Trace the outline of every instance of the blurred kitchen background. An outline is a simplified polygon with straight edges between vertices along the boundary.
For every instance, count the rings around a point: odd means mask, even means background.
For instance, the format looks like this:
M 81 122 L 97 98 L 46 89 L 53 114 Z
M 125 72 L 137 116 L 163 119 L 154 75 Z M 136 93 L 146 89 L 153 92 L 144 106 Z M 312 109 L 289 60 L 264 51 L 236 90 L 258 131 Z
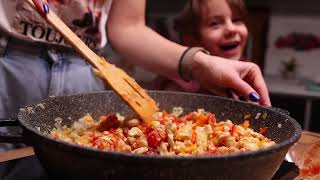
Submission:
M 246 0 L 249 14 L 249 19 L 248 26 L 250 33 L 246 54 L 249 59 L 260 66 L 264 74 L 270 93 L 273 106 L 285 109 L 289 111 L 291 116 L 297 120 L 305 130 L 308 130 L 320 132 L 320 44 L 320 0 L 307 0 L 303 1 L 297 0 Z M 149 0 L 147 3 L 147 24 L 165 37 L 174 41 L 179 42 L 179 35 L 173 29 L 173 21 L 186 2 L 186 0 Z M 112 51 L 111 46 L 106 46 L 101 53 L 105 56 L 113 63 L 127 70 L 139 83 L 147 88 L 157 75 L 131 65 Z

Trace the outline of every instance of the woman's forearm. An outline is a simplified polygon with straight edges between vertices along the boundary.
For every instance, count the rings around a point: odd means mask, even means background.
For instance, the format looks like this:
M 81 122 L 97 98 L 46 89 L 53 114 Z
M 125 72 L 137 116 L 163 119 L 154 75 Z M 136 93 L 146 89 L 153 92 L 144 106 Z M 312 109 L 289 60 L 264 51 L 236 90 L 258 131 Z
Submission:
M 109 17 L 107 26 L 109 39 L 113 48 L 121 55 L 134 64 L 144 68 L 171 78 L 179 77 L 178 72 L 179 60 L 182 54 L 188 48 L 170 41 L 162 37 L 157 33 L 145 25 L 145 0 L 114 0 L 112 6 Z M 227 92 L 231 91 L 238 96 L 242 96 L 254 102 L 258 102 L 262 105 L 271 105 L 267 88 L 260 69 L 257 65 L 249 62 L 232 61 L 220 57 L 208 55 L 202 52 L 197 52 L 189 62 L 190 71 L 186 74 L 192 74 L 192 78 L 198 81 L 204 87 L 208 90 L 218 95 L 227 96 Z
M 138 0 L 140 1 L 132 0 L 116 0 L 113 4 L 108 21 L 108 37 L 113 48 L 122 56 L 134 64 L 154 72 L 170 77 L 178 77 L 178 63 L 181 55 L 186 48 L 186 47 L 180 45 L 172 42 L 164 38 L 150 28 L 145 25 L 145 19 L 144 10 L 145 5 L 140 5 L 146 1 Z M 124 7 L 130 8 L 127 11 Z M 125 6 L 121 3 L 126 3 Z

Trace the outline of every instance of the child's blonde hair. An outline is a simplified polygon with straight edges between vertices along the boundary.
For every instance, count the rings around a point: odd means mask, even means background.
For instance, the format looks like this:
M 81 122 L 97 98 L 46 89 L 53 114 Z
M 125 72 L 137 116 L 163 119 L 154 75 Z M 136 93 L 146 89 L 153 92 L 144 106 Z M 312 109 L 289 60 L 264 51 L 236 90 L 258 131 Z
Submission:
M 174 24 L 174 29 L 181 35 L 179 36 L 189 35 L 193 37 L 198 39 L 200 34 L 199 35 L 199 30 L 201 19 L 201 4 L 202 2 L 207 0 L 189 0 L 189 1 L 184 8 L 181 14 L 175 19 Z M 247 13 L 246 7 L 244 2 L 242 1 L 244 0 L 225 0 L 232 9 L 234 11 L 238 12 L 242 19 L 243 18 L 245 22 L 246 21 Z M 222 0 L 217 0 L 220 1 Z

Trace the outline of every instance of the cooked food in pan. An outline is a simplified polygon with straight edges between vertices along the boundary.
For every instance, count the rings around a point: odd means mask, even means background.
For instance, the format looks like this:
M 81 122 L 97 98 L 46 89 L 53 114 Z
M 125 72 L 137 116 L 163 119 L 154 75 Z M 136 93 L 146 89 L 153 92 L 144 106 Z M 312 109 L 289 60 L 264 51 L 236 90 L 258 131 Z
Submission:
M 111 114 L 100 116 L 98 120 L 94 120 L 92 116 L 88 114 L 73 123 L 71 127 L 61 126 L 61 120 L 57 119 L 54 129 L 49 133 L 49 137 L 67 142 L 108 151 L 116 151 L 139 154 L 179 155 L 203 155 L 226 154 L 256 150 L 269 147 L 276 143 L 264 136 L 267 131 L 267 128 L 261 128 L 259 133 L 250 128 L 249 121 L 245 121 L 241 124 L 233 124 L 231 120 L 217 121 L 213 113 L 200 109 L 182 116 L 182 108 L 174 108 L 173 113 L 159 112 L 154 115 L 156 120 L 148 123 L 142 121 L 138 119 L 126 119 L 122 116 L 118 114 Z

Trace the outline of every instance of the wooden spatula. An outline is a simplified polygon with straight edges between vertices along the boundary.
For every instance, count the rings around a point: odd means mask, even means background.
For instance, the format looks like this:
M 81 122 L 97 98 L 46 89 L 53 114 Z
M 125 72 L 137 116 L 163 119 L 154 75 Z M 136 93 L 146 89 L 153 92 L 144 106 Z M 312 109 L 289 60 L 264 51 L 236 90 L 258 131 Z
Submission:
M 85 60 L 90 63 L 103 81 L 112 87 L 112 88 L 144 121 L 149 121 L 153 119 L 152 115 L 158 110 L 158 108 L 155 101 L 146 93 L 144 89 L 137 84 L 134 79 L 129 76 L 122 70 L 107 62 L 104 58 L 99 56 L 94 52 L 60 19 L 57 15 L 50 11 L 46 16 L 46 21 L 62 35 L 67 42 L 83 56 Z M 34 4 L 32 0 L 27 0 L 28 3 L 37 11 Z

